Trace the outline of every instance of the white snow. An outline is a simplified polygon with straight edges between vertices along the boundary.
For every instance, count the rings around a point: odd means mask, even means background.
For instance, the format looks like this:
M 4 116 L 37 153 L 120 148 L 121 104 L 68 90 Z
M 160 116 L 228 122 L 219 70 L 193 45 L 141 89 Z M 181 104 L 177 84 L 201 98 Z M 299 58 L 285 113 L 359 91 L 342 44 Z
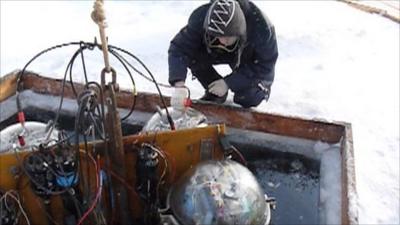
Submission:
M 275 24 L 280 54 L 276 68 L 276 77 L 269 102 L 261 104 L 256 110 L 312 118 L 322 118 L 332 121 L 346 121 L 352 123 L 354 143 L 357 189 L 359 197 L 359 224 L 400 224 L 399 208 L 399 60 L 400 25 L 379 16 L 362 12 L 336 1 L 256 1 L 256 3 Z M 53 45 L 73 41 L 93 41 L 94 36 L 98 36 L 98 29 L 90 17 L 93 1 L 0 1 L 1 13 L 1 76 L 21 67 L 38 52 Z M 160 82 L 167 83 L 167 50 L 171 39 L 186 22 L 191 11 L 206 1 L 106 1 L 105 6 L 108 25 L 107 32 L 110 44 L 121 47 L 135 54 L 144 61 Z M 40 58 L 29 69 L 56 77 L 62 77 L 71 52 L 61 50 Z M 103 65 L 102 58 L 85 53 L 93 58 L 88 60 L 91 78 L 98 77 Z M 199 98 L 203 93 L 202 87 L 188 76 L 187 83 L 191 90 L 192 98 Z M 136 75 L 135 80 L 139 91 L 156 91 L 153 85 Z M 122 69 L 117 69 L 119 83 L 124 87 L 129 88 L 129 79 Z M 83 79 L 78 69 L 75 76 L 78 81 Z M 171 90 L 163 89 L 166 94 L 170 94 Z

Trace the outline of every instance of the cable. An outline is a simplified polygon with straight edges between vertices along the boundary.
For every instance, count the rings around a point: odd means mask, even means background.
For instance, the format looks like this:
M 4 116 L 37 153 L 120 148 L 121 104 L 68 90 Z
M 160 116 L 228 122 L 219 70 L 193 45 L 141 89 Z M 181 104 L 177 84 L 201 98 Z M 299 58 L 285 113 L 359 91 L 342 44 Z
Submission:
M 108 167 L 104 168 L 109 171 L 112 177 L 116 178 L 119 182 L 129 189 L 136 197 L 134 198 L 139 198 L 139 194 L 138 196 L 136 189 L 128 183 L 127 184 L 126 180 L 114 172 L 113 171 L 111 168 L 106 168 Z
M 79 45 L 79 47 L 74 53 L 70 59 L 65 70 L 61 90 L 61 96 L 54 122 L 47 135 L 46 140 L 43 145 L 46 149 L 50 148 L 50 153 L 55 156 L 53 147 L 58 144 L 60 147 L 65 143 L 69 144 L 71 138 L 75 138 L 75 146 L 79 149 L 79 134 L 82 128 L 82 121 L 88 122 L 92 124 L 93 132 L 97 132 L 105 142 L 107 137 L 104 131 L 106 125 L 105 118 L 103 96 L 103 91 L 100 85 L 94 82 L 89 82 L 88 78 L 84 52 L 86 50 L 93 50 L 95 46 L 102 48 L 96 43 L 88 43 L 81 41 L 79 42 L 72 42 L 54 46 L 44 50 L 34 56 L 23 68 L 18 74 L 17 81 L 17 88 L 16 95 L 18 112 L 22 112 L 20 93 L 22 89 L 21 81 L 29 65 L 40 56 L 55 49 L 72 45 Z M 86 111 L 83 104 L 79 105 L 75 123 L 75 134 L 68 137 L 61 138 L 53 145 L 50 139 L 51 134 L 59 120 L 64 100 L 64 95 L 67 78 L 69 73 L 72 92 L 77 96 L 77 91 L 75 88 L 72 75 L 75 61 L 80 54 L 83 70 L 83 74 L 85 78 L 85 88 L 89 89 L 89 86 L 94 85 L 99 88 L 101 101 L 100 106 L 96 106 L 93 111 Z M 131 72 L 127 64 L 128 61 L 116 51 L 126 51 L 119 48 L 115 50 L 110 48 L 109 51 L 113 54 L 126 70 L 131 80 L 133 87 L 133 102 L 129 113 L 122 118 L 123 120 L 129 117 L 134 110 L 136 103 L 136 85 Z M 24 172 L 31 182 L 38 188 L 40 192 L 51 195 L 63 194 L 68 190 L 67 186 L 63 191 L 53 191 L 45 187 L 30 174 L 25 167 L 24 160 L 22 163 L 16 148 L 13 148 L 17 159 L 21 165 Z M 79 222 L 80 225 L 94 209 L 100 197 L 103 188 L 99 165 L 96 168 L 97 190 L 95 198 L 90 208 L 84 213 Z M 164 98 L 153 75 L 147 67 L 136 56 L 130 55 L 141 64 L 151 76 L 156 86 L 163 104 L 166 109 L 171 129 L 175 129 L 172 119 L 169 114 Z M 169 167 L 166 157 L 162 152 L 158 154 L 164 159 L 165 167 L 157 188 L 163 180 Z M 80 155 L 78 151 L 75 160 L 75 164 L 79 169 L 83 169 L 80 163 Z M 60 168 L 62 176 L 67 177 L 61 162 L 56 162 Z M 48 168 L 53 175 L 59 176 L 61 175 L 49 167 Z M 81 99 L 87 100 L 92 96 L 88 95 L 83 95 Z M 50 164 L 42 155 L 38 155 L 45 163 Z M 73 182 L 79 173 L 82 175 L 82 171 L 74 173 Z M 131 65 L 130 66 L 139 74 L 143 74 Z M 102 122 L 103 127 L 97 123 L 97 118 Z M 78 213 L 80 214 L 79 205 L 75 204 Z M 51 221 L 55 221 L 46 212 L 46 214 Z M 70 196 L 74 198 L 74 203 L 78 202 L 75 196 Z M 87 157 L 90 157 L 86 145 Z M 84 133 L 84 139 L 87 144 L 86 136 Z M 106 146 L 106 156 L 108 153 Z M 96 109 L 99 114 L 96 115 Z
M 21 164 L 21 161 L 21 160 L 17 151 L 17 147 L 14 147 L 14 152 L 16 156 L 18 163 L 22 165 L 21 166 L 22 169 L 25 174 L 29 179 L 29 180 L 33 182 L 36 186 L 44 191 L 46 191 L 47 194 L 54 195 L 58 195 L 64 193 L 65 193 L 66 190 L 60 191 L 53 191 L 45 187 L 37 182 L 29 173 L 26 169 L 23 161 Z
M 42 51 L 37 54 L 32 58 L 28 61 L 28 62 L 19 73 L 17 79 L 17 92 L 20 92 L 21 85 L 20 84 L 22 76 L 25 75 L 25 72 L 27 68 L 32 62 L 45 53 L 46 53 L 55 49 L 72 45 L 80 45 L 81 42 L 70 42 L 68 43 L 67 43 L 56 45 L 52 47 L 46 49 Z
M 58 45 L 48 48 L 40 52 L 33 57 L 28 62 L 18 74 L 17 77 L 16 85 L 17 89 L 16 92 L 16 96 L 17 106 L 18 112 L 22 112 L 21 104 L 20 101 L 19 96 L 21 89 L 21 79 L 25 74 L 25 72 L 27 68 L 32 62 L 45 53 L 46 53 L 55 49 L 72 45 L 78 45 L 81 43 L 79 42 L 69 42 L 71 43 L 66 43 Z
M 136 87 L 135 82 L 131 73 L 129 69 L 126 65 L 122 57 L 117 53 L 114 50 L 110 49 L 109 48 L 109 52 L 114 55 L 113 56 L 117 58 L 124 67 L 128 73 L 129 76 L 131 80 L 133 87 L 133 103 L 130 110 L 128 114 L 121 118 L 122 121 L 128 118 L 133 112 L 134 108 L 136 104 Z
M 129 62 L 128 60 L 123 57 L 117 52 L 112 49 L 113 46 L 111 46 L 109 50 L 114 56 L 118 56 L 127 64 L 136 72 L 141 76 L 147 80 L 153 83 L 157 86 L 168 88 L 176 88 L 173 86 L 164 84 L 157 82 L 156 81 L 153 76 L 153 79 L 148 77 L 130 63 Z M 118 49 L 124 52 L 126 54 L 128 54 L 135 59 L 139 61 L 140 61 L 137 57 L 127 51 L 120 49 Z M 190 90 L 187 86 L 183 86 L 181 87 L 186 89 L 188 93 L 188 97 L 186 98 L 190 99 Z M 166 108 L 167 114 L 167 119 L 169 120 L 168 115 L 169 117 L 169 113 L 167 109 Z M 160 95 L 160 96 L 163 101 L 162 95 Z M 164 107 L 167 108 L 165 105 L 164 103 Z M 145 67 L 143 63 L 142 65 L 144 67 Z M 149 73 L 151 74 L 150 71 Z M 136 98 L 136 95 L 135 96 Z
M 142 65 L 142 66 L 147 72 L 151 77 L 155 85 L 158 92 L 163 105 L 166 111 L 168 121 L 170 125 L 171 129 L 171 130 L 175 130 L 175 125 L 169 112 L 164 98 L 162 94 L 158 84 L 155 79 L 152 73 L 151 72 L 141 60 L 131 53 L 123 49 L 110 45 L 109 46 L 110 49 L 115 49 L 125 53 L 126 54 L 127 54 L 133 58 Z
M 19 196 L 17 192 L 13 190 L 8 190 L 10 191 L 5 192 L 3 196 L 0 198 L 0 202 L 3 201 L 4 198 L 5 202 L 7 201 L 7 196 L 11 197 L 18 205 L 19 208 L 21 213 L 22 213 L 26 221 L 27 225 L 30 225 L 30 221 L 19 199 Z M 15 192 L 15 196 L 13 193 L 11 192 Z M 6 206 L 7 208 L 7 203 Z
M 51 223 L 50 222 L 54 224 L 55 225 L 59 225 L 55 220 L 49 213 L 44 207 L 43 209 L 42 202 L 40 202 L 38 198 L 35 198 L 36 201 L 38 206 L 39 206 L 39 207 L 45 214 L 49 222 L 47 223 Z M 44 202 L 43 204 L 45 204 Z
M 58 121 L 60 114 L 64 98 L 64 94 L 66 78 L 68 71 L 71 66 L 71 65 L 76 57 L 79 53 L 81 49 L 78 49 L 73 56 L 68 64 L 64 74 L 64 76 L 62 84 L 61 98 L 60 101 L 56 116 L 54 122 L 49 131 L 45 140 L 48 140 L 51 135 L 51 134 L 54 129 L 54 128 Z
M 70 61 L 69 68 L 69 75 L 71 88 L 76 98 L 78 95 L 76 91 L 75 86 L 75 84 L 74 86 L 72 75 L 73 67 L 75 60 L 78 55 L 81 55 L 82 58 L 83 51 L 88 47 L 84 46 L 85 47 L 80 46 L 80 47 L 77 51 L 73 56 Z M 83 64 L 83 67 L 85 71 L 86 66 L 87 65 Z M 86 80 L 86 74 L 84 73 Z M 84 59 L 83 62 L 84 63 Z
M 172 161 L 170 169 L 170 180 L 174 180 L 174 179 L 176 175 L 176 164 L 175 160 L 167 151 L 163 151 L 167 157 L 165 158 L 170 158 Z
M 114 52 L 114 53 L 119 55 L 124 61 L 127 64 L 137 73 L 148 81 L 154 83 L 154 81 L 150 78 L 144 74 L 130 63 L 129 62 L 128 60 L 123 57 L 117 52 L 116 52 L 112 49 L 110 50 Z M 173 88 L 173 86 L 157 82 L 157 84 L 161 87 L 169 88 Z
M 105 135 L 99 130 L 102 129 L 103 131 L 103 127 L 99 128 L 96 121 L 94 117 L 95 116 L 94 112 L 97 108 L 99 112 L 100 111 L 96 102 L 96 96 L 93 91 L 89 89 L 90 85 L 94 85 L 99 88 L 101 97 L 102 97 L 102 89 L 100 85 L 94 82 L 91 82 L 85 85 L 86 90 L 82 92 L 79 96 L 77 100 L 79 105 L 75 120 L 75 131 L 78 135 L 80 133 L 83 135 L 85 151 L 88 160 L 88 157 L 92 158 L 89 152 L 87 142 L 87 136 L 90 132 L 95 136 L 95 130 L 99 131 L 100 136 Z M 95 202 L 85 213 L 81 218 L 81 223 L 92 212 L 94 212 L 94 218 L 98 223 L 98 218 L 96 212 L 94 208 L 97 203 L 102 187 L 99 188 L 99 184 L 100 183 L 96 182 L 97 187 L 96 188 L 98 191 L 96 195 Z M 85 196 L 89 196 L 89 187 L 91 186 L 90 182 L 84 182 L 83 187 Z M 100 121 L 104 121 L 103 110 L 99 116 Z M 75 137 L 75 143 L 77 147 L 79 144 L 79 139 Z M 100 170 L 96 169 L 96 179 L 99 180 L 98 175 L 99 171 Z M 89 174 L 89 163 L 87 163 L 87 170 L 87 174 Z M 80 169 L 80 173 L 83 174 L 82 167 L 81 165 Z M 105 136 L 103 141 L 106 141 Z M 91 124 L 87 124 L 88 121 Z M 95 163 L 96 168 L 98 167 Z M 87 130 L 87 125 L 89 127 Z
M 242 154 L 236 147 L 232 146 L 231 147 L 231 148 L 239 157 L 243 165 L 247 167 L 247 162 Z
M 109 49 L 109 52 L 113 54 L 120 62 L 123 66 L 127 72 L 131 80 L 133 87 L 134 100 L 130 110 L 128 114 L 121 119 L 122 121 L 129 117 L 132 113 L 134 109 L 136 101 L 136 86 L 132 75 L 129 69 L 126 65 L 124 61 L 121 56 L 111 49 Z M 86 65 L 83 56 L 83 51 L 87 49 L 93 50 L 93 47 L 97 45 L 100 49 L 100 46 L 96 44 L 92 44 L 81 42 L 79 52 L 81 56 L 82 60 L 82 64 L 86 83 L 87 84 L 88 82 L 87 74 L 86 69 Z M 71 60 L 71 63 L 69 71 L 70 82 L 72 90 L 75 96 L 77 97 L 77 93 L 74 85 L 72 77 L 73 66 L 77 55 L 74 55 Z
M 100 165 L 96 163 L 96 180 L 98 185 L 97 192 L 96 196 L 91 206 L 80 219 L 77 225 L 81 225 L 88 215 L 92 212 L 96 205 L 101 195 L 103 183 L 102 180 L 102 175 L 100 172 Z
M 134 93 L 134 101 L 130 111 L 126 116 L 121 119 L 121 120 L 125 120 L 126 118 L 130 116 L 133 111 L 135 105 L 136 91 L 136 86 L 132 75 L 129 69 L 125 64 L 123 60 L 111 50 L 109 50 L 120 62 L 122 64 L 129 75 L 130 78 L 133 85 Z M 80 53 L 82 60 L 82 64 L 86 83 L 87 85 L 88 81 L 86 71 L 86 65 L 83 56 L 83 51 L 87 49 L 93 50 L 95 45 L 99 48 L 101 48 L 101 46 L 96 44 L 92 44 L 81 42 L 80 47 L 79 53 Z M 69 71 L 70 82 L 72 90 L 76 97 L 77 97 L 77 93 L 74 85 L 72 77 L 73 66 L 77 55 L 73 55 L 75 56 L 71 59 L 71 63 Z
M 154 83 L 154 82 L 155 81 L 151 78 L 150 78 L 144 74 L 130 63 L 129 62 L 128 60 L 127 60 L 118 53 L 114 51 L 114 53 L 115 53 L 121 56 L 121 57 L 125 62 L 127 64 L 136 72 L 145 79 L 150 82 Z M 176 88 L 173 86 L 157 82 L 155 82 L 156 83 L 161 87 L 168 88 Z M 187 86 L 183 86 L 183 88 L 187 89 L 188 93 L 188 97 L 190 100 L 190 90 Z M 113 51 L 113 49 L 110 50 Z M 134 57 L 135 59 L 137 58 L 135 57 Z
M 78 94 L 73 81 L 73 71 L 76 58 L 80 55 L 83 70 L 83 74 L 85 78 L 85 89 L 89 89 L 89 86 L 95 85 L 98 89 L 100 93 L 101 105 L 87 111 L 83 104 L 79 104 L 75 122 L 75 134 L 59 140 L 54 144 L 61 145 L 64 143 L 69 143 L 70 139 L 74 137 L 77 153 L 75 159 L 75 164 L 80 172 L 74 174 L 74 181 L 78 174 L 84 175 L 81 170 L 79 148 L 79 143 L 80 139 L 78 134 L 83 132 L 85 144 L 87 143 L 86 136 L 82 126 L 84 124 L 92 124 L 93 133 L 97 132 L 104 141 L 108 139 L 105 132 L 106 122 L 103 98 L 103 91 L 100 85 L 95 82 L 89 82 L 88 78 L 84 50 L 93 50 L 96 46 L 100 49 L 102 49 L 100 45 L 96 43 L 88 43 L 81 41 L 79 42 L 72 42 L 54 46 L 46 49 L 35 55 L 23 68 L 18 74 L 17 81 L 17 88 L 16 95 L 18 112 L 22 112 L 21 102 L 19 94 L 22 90 L 21 80 L 30 64 L 39 57 L 44 54 L 55 49 L 73 45 L 79 45 L 79 47 L 74 53 L 70 59 L 65 70 L 61 90 L 61 96 L 54 122 L 47 135 L 46 140 L 43 146 L 49 147 L 54 157 L 53 146 L 50 141 L 50 136 L 59 120 L 64 100 L 64 95 L 67 78 L 69 73 L 71 88 L 76 97 Z M 158 84 L 155 78 L 151 72 L 141 60 L 131 53 L 123 49 L 109 45 L 108 51 L 120 62 L 127 72 L 131 80 L 133 87 L 133 100 L 132 105 L 128 114 L 124 116 L 121 120 L 125 120 L 133 113 L 136 103 L 136 85 L 131 72 L 130 68 L 139 74 L 149 80 L 147 76 L 130 64 L 128 60 L 122 56 L 119 52 L 123 52 L 134 59 L 144 68 L 151 78 L 156 87 L 160 97 L 161 101 L 165 108 L 168 120 L 172 130 L 176 129 L 174 123 L 168 111 L 166 103 L 159 86 L 164 87 L 172 87 L 167 85 Z M 66 189 L 59 192 L 53 191 L 43 186 L 33 177 L 29 173 L 26 169 L 24 164 L 18 156 L 17 149 L 14 149 L 17 159 L 20 163 L 24 172 L 32 183 L 40 190 L 47 194 L 53 195 L 65 193 Z M 100 170 L 96 170 L 96 178 L 101 183 L 97 188 L 95 199 L 91 206 L 84 214 L 81 218 L 79 223 L 82 223 L 86 218 L 94 209 L 101 195 L 102 185 Z M 157 186 L 158 191 L 160 184 L 164 181 L 167 170 L 171 170 L 166 155 L 160 150 L 156 151 L 164 161 L 165 166 Z M 80 100 L 89 100 L 91 96 L 88 94 L 81 95 Z M 62 176 L 67 177 L 62 165 L 59 164 Z M 50 168 L 52 174 L 59 176 L 60 174 Z M 96 122 L 99 120 L 102 121 L 102 126 Z M 87 146 L 85 146 L 88 158 L 90 155 L 87 150 Z M 108 155 L 107 145 L 105 148 L 106 155 Z M 109 162 L 106 161 L 106 165 L 109 166 Z M 77 210 L 80 207 L 76 206 Z
M 94 43 L 89 43 L 81 41 L 79 42 L 73 42 L 57 45 L 46 49 L 42 51 L 36 55 L 23 67 L 22 71 L 18 74 L 17 81 L 17 86 L 16 97 L 18 112 L 22 112 L 21 102 L 19 96 L 21 90 L 21 86 L 20 82 L 23 75 L 25 75 L 25 72 L 28 66 L 41 55 L 55 49 L 72 45 L 79 45 L 79 49 L 75 53 L 68 64 L 64 77 L 62 85 L 62 89 L 61 96 L 60 105 L 56 115 L 55 124 L 57 123 L 61 109 L 63 101 L 65 85 L 66 75 L 69 70 L 71 87 L 75 95 L 77 95 L 72 79 L 72 75 L 73 65 L 75 60 L 78 55 L 81 55 L 82 65 L 86 83 L 88 82 L 86 66 L 84 58 L 83 51 L 87 49 L 93 50 L 96 45 L 100 50 L 101 48 L 100 44 Z M 129 63 L 127 60 L 115 51 L 113 49 L 123 52 L 133 58 L 143 66 L 143 67 L 151 77 L 153 82 L 156 86 L 158 92 L 167 114 L 167 118 L 172 130 L 174 130 L 175 126 L 167 108 L 165 101 L 158 84 L 155 79 L 153 75 L 150 71 L 140 59 L 131 53 L 123 49 L 110 45 L 108 50 L 123 64 L 123 65 L 128 72 L 135 90 L 134 93 L 134 101 L 130 110 L 128 114 L 121 119 L 124 120 L 129 117 L 132 113 L 134 109 L 136 102 L 136 87 L 132 75 L 127 67 L 124 62 L 125 62 L 140 75 L 146 77 L 146 76 Z M 53 125 L 46 139 L 49 138 L 55 126 Z M 159 84 L 165 87 L 171 87 L 171 86 Z M 189 94 L 190 97 L 190 91 Z
M 102 127 L 101 125 L 101 130 L 97 130 L 100 135 L 102 140 L 106 141 L 105 128 L 106 124 L 105 123 L 105 116 L 103 100 L 103 90 L 100 84 L 96 83 L 98 82 L 91 81 L 86 84 L 85 87 L 86 88 L 88 89 L 92 85 L 96 86 L 99 90 L 101 102 L 100 107 L 98 103 L 96 107 L 96 108 L 98 112 L 99 116 L 98 116 L 101 121 L 102 121 L 103 125 Z
M 85 80 L 86 83 L 88 83 L 88 79 L 87 74 L 85 62 L 84 58 L 83 51 L 81 51 L 81 57 L 83 69 Z M 82 40 L 80 43 L 80 47 L 81 49 L 84 44 L 85 46 L 85 44 Z
M 83 117 L 84 110 L 84 106 L 85 108 L 87 101 L 86 103 L 85 99 L 90 96 L 91 92 L 89 90 L 85 90 L 85 91 L 81 93 L 79 97 L 77 99 L 78 104 L 79 104 L 77 112 L 75 118 L 75 123 L 74 127 L 76 135 L 75 138 L 75 151 L 77 155 L 76 159 L 76 163 L 79 163 L 81 158 L 80 157 L 79 136 L 82 132 L 81 131 L 81 126 L 79 126 L 83 123 L 81 121 L 81 117 Z M 86 180 L 84 180 L 83 186 L 84 200 L 88 195 L 88 190 L 89 192 L 87 185 Z M 82 177 L 83 173 L 83 167 L 79 165 L 79 173 Z M 86 147 L 87 147 L 85 144 L 85 148 L 87 151 Z M 86 140 L 85 137 L 84 140 Z
M 175 172 L 174 168 L 172 173 L 171 171 L 171 167 L 170 169 L 169 164 L 166 156 L 164 151 L 154 145 L 146 143 L 144 143 L 143 142 L 142 147 L 148 147 L 152 149 L 154 151 L 163 159 L 164 163 L 164 169 L 161 175 L 156 187 L 156 191 L 157 199 L 159 198 L 159 193 L 161 184 L 166 182 L 165 181 L 164 178 L 165 178 L 166 172 L 169 168 L 170 174 L 169 172 L 170 179 L 174 177 L 175 176 Z

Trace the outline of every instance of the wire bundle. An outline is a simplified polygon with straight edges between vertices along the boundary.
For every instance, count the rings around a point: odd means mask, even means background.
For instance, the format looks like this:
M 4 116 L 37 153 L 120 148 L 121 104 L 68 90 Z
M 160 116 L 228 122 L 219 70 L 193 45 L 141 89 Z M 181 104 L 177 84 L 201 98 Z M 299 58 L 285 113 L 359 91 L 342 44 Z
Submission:
M 101 50 L 101 46 L 95 41 L 94 43 L 79 41 L 81 42 L 73 42 L 57 45 L 46 49 L 37 54 L 31 59 L 28 62 L 19 73 L 17 79 L 17 87 L 16 96 L 17 108 L 19 113 L 23 112 L 19 95 L 23 89 L 21 80 L 31 63 L 41 56 L 51 51 L 62 48 L 72 46 L 78 46 L 78 48 L 72 56 L 67 65 L 62 82 L 61 97 L 55 120 L 53 121 L 57 124 L 62 107 L 64 98 L 64 94 L 67 77 L 69 74 L 69 82 L 76 98 L 78 95 L 73 80 L 73 69 L 76 59 L 80 56 L 85 83 L 85 85 L 94 84 L 94 80 L 89 82 L 87 72 L 86 62 L 85 60 L 84 51 L 89 50 L 91 51 L 95 49 Z M 123 67 L 129 76 L 133 87 L 133 103 L 128 114 L 121 118 L 124 120 L 132 114 L 135 106 L 137 93 L 135 82 L 132 74 L 132 70 L 139 75 L 154 83 L 160 97 L 162 103 L 167 112 L 169 119 L 168 119 L 173 131 L 175 128 L 172 120 L 169 115 L 166 103 L 162 93 L 161 94 L 160 86 L 167 87 L 172 87 L 164 84 L 159 84 L 152 73 L 147 67 L 138 57 L 126 50 L 112 45 L 108 45 L 108 50 L 117 60 Z M 141 65 L 148 75 L 147 75 L 133 65 L 128 59 L 133 60 Z

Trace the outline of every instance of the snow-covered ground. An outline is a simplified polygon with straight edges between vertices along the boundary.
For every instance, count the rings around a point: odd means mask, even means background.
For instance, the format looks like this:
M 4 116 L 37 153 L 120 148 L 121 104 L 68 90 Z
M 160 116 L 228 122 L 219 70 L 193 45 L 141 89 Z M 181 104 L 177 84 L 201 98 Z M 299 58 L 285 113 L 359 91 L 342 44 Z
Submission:
M 280 55 L 276 68 L 276 77 L 269 102 L 261 104 L 256 110 L 281 114 L 350 122 L 353 128 L 360 224 L 400 224 L 399 183 L 399 91 L 400 60 L 399 53 L 400 28 L 398 24 L 379 16 L 362 12 L 336 1 L 256 1 L 257 5 L 269 16 L 276 28 Z M 93 1 L 1 1 L 1 76 L 21 67 L 38 52 L 53 45 L 73 41 L 93 41 L 94 36 L 98 36 L 98 29 L 90 17 Z M 206 1 L 121 1 L 115 2 L 105 1 L 108 25 L 107 32 L 110 44 L 124 48 L 132 52 L 144 61 L 160 82 L 167 83 L 167 51 L 170 40 L 185 23 L 192 10 Z M 41 58 L 30 67 L 31 70 L 58 77 L 62 76 L 71 53 L 61 50 Z M 90 66 L 90 78 L 98 77 L 102 66 L 102 57 L 87 60 Z M 155 92 L 155 87 L 137 75 L 135 79 L 139 90 Z M 204 93 L 198 82 L 188 79 L 187 84 L 191 89 L 193 98 L 199 97 Z M 118 78 L 121 85 L 129 89 L 129 79 L 122 71 Z M 170 90 L 164 89 L 165 94 L 171 94 Z M 398 0 L 393 3 L 400 4 Z

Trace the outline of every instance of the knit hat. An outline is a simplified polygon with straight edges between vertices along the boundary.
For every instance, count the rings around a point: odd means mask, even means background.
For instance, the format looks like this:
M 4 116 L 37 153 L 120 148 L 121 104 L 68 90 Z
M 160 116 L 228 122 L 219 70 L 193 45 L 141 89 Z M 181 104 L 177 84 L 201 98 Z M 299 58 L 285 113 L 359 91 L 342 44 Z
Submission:
M 205 41 L 208 48 L 212 47 L 212 43 L 215 41 L 216 37 L 221 37 L 234 36 L 238 37 L 238 41 L 232 50 L 239 50 L 238 62 L 240 57 L 241 52 L 241 48 L 246 41 L 246 20 L 243 12 L 241 8 L 239 3 L 235 0 L 216 0 L 212 2 L 212 3 L 206 15 L 204 23 L 205 35 Z M 240 62 L 236 63 L 239 64 Z
M 246 21 L 242 10 L 238 2 L 234 0 L 215 0 L 211 5 L 207 13 L 205 20 L 204 27 L 207 33 L 211 35 L 216 37 L 225 36 L 241 36 L 246 35 Z

